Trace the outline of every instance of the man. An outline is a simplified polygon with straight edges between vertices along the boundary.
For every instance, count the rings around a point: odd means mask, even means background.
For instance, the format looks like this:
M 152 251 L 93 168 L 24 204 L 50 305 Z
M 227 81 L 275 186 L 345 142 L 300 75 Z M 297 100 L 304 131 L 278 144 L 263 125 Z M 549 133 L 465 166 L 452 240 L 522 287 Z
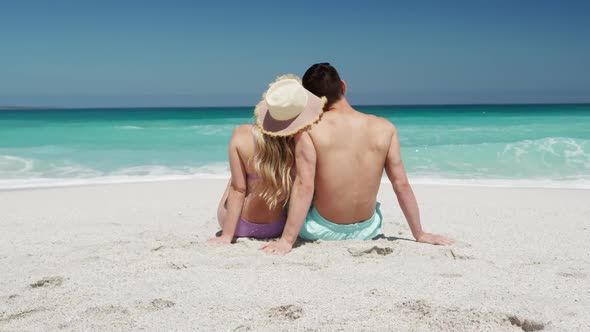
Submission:
M 328 100 L 321 120 L 309 130 L 299 133 L 296 137 L 295 155 L 296 159 L 296 176 L 291 194 L 287 223 L 280 239 L 265 245 L 261 249 L 267 252 L 282 254 L 289 252 L 298 236 L 310 240 L 370 239 L 380 234 L 382 219 L 379 204 L 376 200 L 384 168 L 392 185 L 403 213 L 417 242 L 448 246 L 454 241 L 442 236 L 424 232 L 421 226 L 418 206 L 402 162 L 398 134 L 395 126 L 386 119 L 361 113 L 353 109 L 346 99 L 346 83 L 342 80 L 334 67 L 327 63 L 311 65 L 303 77 L 303 86 L 317 96 L 325 96 Z

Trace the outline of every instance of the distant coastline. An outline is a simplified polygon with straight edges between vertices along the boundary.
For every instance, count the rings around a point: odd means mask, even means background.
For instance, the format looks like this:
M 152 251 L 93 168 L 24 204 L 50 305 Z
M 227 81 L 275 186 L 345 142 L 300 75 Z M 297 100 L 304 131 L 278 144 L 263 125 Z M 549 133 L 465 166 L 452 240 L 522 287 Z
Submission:
M 5 110 L 49 110 L 62 109 L 61 107 L 45 106 L 0 106 L 0 111 Z M 67 108 L 62 108 L 65 109 L 69 109 Z

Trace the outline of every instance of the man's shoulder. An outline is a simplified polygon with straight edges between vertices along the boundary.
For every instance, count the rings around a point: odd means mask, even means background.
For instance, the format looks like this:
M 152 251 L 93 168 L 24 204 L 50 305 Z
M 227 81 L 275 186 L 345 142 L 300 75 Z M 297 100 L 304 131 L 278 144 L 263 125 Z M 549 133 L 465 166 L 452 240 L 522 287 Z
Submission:
M 340 125 L 353 122 L 357 124 L 362 123 L 372 130 L 377 130 L 381 132 L 385 132 L 392 133 L 396 131 L 394 124 L 385 118 L 357 111 L 353 108 L 353 112 L 348 112 L 345 118 L 342 114 L 326 112 L 317 126 L 319 128 L 315 130 L 320 132 L 324 130 L 320 127 L 329 126 L 334 126 L 338 127 Z
M 396 129 L 393 123 L 388 120 L 385 118 L 374 115 L 369 114 L 365 114 L 368 118 L 371 123 L 371 126 L 375 128 L 375 127 L 388 132 L 394 132 Z

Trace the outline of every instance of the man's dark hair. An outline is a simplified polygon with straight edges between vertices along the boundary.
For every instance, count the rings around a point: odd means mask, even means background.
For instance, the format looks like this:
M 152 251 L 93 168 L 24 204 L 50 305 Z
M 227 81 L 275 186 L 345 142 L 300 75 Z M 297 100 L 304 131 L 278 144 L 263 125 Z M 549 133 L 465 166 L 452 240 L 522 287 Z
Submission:
M 305 88 L 317 96 L 321 97 L 325 96 L 328 100 L 326 108 L 341 99 L 343 95 L 343 90 L 340 76 L 335 68 L 328 63 L 318 63 L 311 66 L 305 73 L 302 80 L 302 83 Z

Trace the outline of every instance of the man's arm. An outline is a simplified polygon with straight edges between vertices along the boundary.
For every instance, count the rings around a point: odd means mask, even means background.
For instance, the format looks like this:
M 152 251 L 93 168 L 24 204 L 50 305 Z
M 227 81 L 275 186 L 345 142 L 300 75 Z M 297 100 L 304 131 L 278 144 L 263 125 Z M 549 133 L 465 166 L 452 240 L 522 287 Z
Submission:
M 223 221 L 222 230 L 222 235 L 219 237 L 215 237 L 208 240 L 209 243 L 231 243 L 233 239 L 237 225 L 243 206 L 245 198 L 245 193 L 247 188 L 246 171 L 243 163 L 240 157 L 237 146 L 239 141 L 237 131 L 240 129 L 236 129 L 229 144 L 229 159 L 231 174 L 230 184 L 227 190 L 228 191 L 227 206 L 227 212 Z
M 412 189 L 409 183 L 405 169 L 402 161 L 399 140 L 396 128 L 392 124 L 393 131 L 385 166 L 387 175 L 392 185 L 400 206 L 408 223 L 412 233 L 417 242 L 429 243 L 439 245 L 449 245 L 455 242 L 451 239 L 437 235 L 424 232 L 421 225 L 418 205 Z
M 304 222 L 313 198 L 316 162 L 316 152 L 311 138 L 307 132 L 302 132 L 295 137 L 295 156 L 296 174 L 292 189 L 290 196 L 289 211 L 288 216 L 284 230 L 280 239 L 269 243 L 261 247 L 265 252 L 283 254 L 288 253 L 292 248 L 298 236 L 300 230 Z

